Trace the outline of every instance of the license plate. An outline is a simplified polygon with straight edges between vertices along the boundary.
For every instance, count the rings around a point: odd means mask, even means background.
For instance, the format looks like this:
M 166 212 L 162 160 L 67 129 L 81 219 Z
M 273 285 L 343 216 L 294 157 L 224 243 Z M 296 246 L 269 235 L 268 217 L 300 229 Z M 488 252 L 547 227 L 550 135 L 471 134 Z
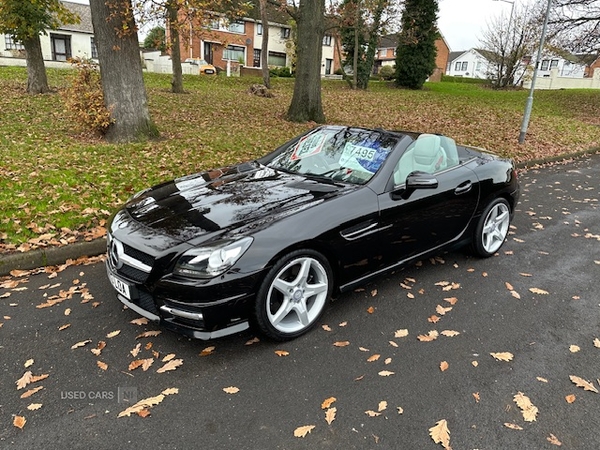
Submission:
M 131 295 L 130 286 L 126 283 L 113 275 L 110 273 L 108 273 L 108 276 L 111 283 L 115 290 L 126 298 L 130 300 L 131 300 Z

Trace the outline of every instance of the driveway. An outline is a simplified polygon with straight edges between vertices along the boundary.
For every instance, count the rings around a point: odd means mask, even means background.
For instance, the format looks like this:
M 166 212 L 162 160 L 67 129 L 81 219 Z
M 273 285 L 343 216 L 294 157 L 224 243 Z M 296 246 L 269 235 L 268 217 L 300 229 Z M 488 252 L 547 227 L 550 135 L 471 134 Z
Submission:
M 307 335 L 283 345 L 258 339 L 250 332 L 211 342 L 193 341 L 142 322 L 136 314 L 116 302 L 102 263 L 69 267 L 61 271 L 0 280 L 0 380 L 0 447 L 9 449 L 121 448 L 192 449 L 433 449 L 451 446 L 455 449 L 555 448 L 589 449 L 598 447 L 600 388 L 600 207 L 600 156 L 528 170 L 520 176 L 522 195 L 510 237 L 498 256 L 483 261 L 461 252 L 444 254 L 385 277 L 335 301 L 317 327 Z M 445 424 L 451 440 L 436 444 L 433 438 Z M 131 407 L 144 398 L 147 406 Z

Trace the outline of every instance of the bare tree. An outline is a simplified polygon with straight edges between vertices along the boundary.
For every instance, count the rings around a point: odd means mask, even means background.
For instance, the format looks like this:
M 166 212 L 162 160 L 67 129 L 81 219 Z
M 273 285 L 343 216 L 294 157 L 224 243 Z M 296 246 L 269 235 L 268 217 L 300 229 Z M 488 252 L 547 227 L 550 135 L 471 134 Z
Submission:
M 491 64 L 488 75 L 496 87 L 503 88 L 520 84 L 525 73 L 522 69 L 522 62 L 526 57 L 530 56 L 535 49 L 539 38 L 539 30 L 536 11 L 526 6 L 522 7 L 516 6 L 511 20 L 506 14 L 501 14 L 490 21 L 480 40 L 481 48 L 485 52 L 485 56 Z
M 555 43 L 566 49 L 577 52 L 595 54 L 596 56 L 600 55 L 600 1 L 596 0 L 553 0 L 551 14 L 548 26 L 549 28 L 548 33 Z M 539 14 L 543 14 L 542 10 Z

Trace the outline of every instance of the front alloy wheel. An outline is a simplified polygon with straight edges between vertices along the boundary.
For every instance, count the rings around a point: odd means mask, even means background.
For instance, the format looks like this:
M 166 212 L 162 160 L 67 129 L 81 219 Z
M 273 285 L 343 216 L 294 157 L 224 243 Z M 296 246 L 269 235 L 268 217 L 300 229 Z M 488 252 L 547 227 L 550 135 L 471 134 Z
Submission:
M 496 253 L 504 243 L 510 227 L 510 208 L 508 203 L 504 198 L 499 198 L 490 203 L 486 208 L 482 215 L 477 227 L 474 242 L 474 250 L 479 256 L 488 257 Z
M 281 341 L 291 339 L 303 334 L 311 328 L 322 314 L 326 307 L 331 290 L 332 281 L 331 270 L 326 259 L 317 252 L 310 250 L 299 250 L 291 253 L 277 262 L 267 275 L 258 293 L 255 311 L 256 322 L 260 330 L 269 337 Z

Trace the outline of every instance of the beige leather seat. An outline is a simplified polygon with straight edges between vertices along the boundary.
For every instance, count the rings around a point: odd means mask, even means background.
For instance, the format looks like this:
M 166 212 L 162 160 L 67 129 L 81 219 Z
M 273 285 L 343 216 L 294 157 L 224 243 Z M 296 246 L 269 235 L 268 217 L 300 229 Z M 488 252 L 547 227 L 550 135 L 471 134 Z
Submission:
M 447 164 L 447 159 L 446 154 L 440 143 L 440 137 L 432 134 L 421 134 L 413 144 L 412 148 L 409 148 L 401 158 L 394 173 L 394 181 L 395 185 L 400 185 L 404 183 L 408 175 L 415 171 L 420 171 L 428 173 L 434 173 L 446 168 Z

